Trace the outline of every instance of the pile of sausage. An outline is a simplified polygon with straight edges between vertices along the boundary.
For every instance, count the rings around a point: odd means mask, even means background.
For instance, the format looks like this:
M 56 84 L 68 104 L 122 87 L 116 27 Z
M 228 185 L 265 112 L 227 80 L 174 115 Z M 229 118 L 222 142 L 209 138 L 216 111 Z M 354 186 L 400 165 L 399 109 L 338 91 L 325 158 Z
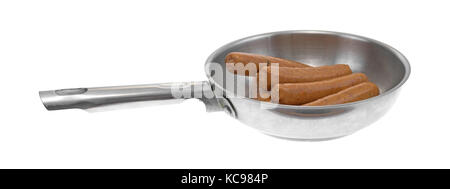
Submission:
M 259 79 L 267 79 L 267 86 L 259 86 L 258 95 L 257 99 L 263 101 L 277 102 L 281 104 L 311 106 L 319 106 L 341 104 L 367 99 L 371 97 L 379 95 L 379 90 L 376 84 L 370 82 L 365 74 L 361 73 L 353 73 L 349 66 L 345 64 L 341 64 L 313 67 L 299 62 L 268 56 L 238 52 L 232 52 L 227 55 L 225 61 L 227 65 L 239 63 L 246 65 L 250 63 L 255 63 L 257 71 L 256 76 Z M 278 83 L 271 87 L 271 63 L 278 63 Z M 260 94 L 263 92 L 270 93 L 269 98 L 262 98 Z M 267 63 L 268 66 L 259 67 L 259 63 Z M 246 71 L 245 75 L 250 75 Z M 235 69 L 233 73 L 237 73 Z

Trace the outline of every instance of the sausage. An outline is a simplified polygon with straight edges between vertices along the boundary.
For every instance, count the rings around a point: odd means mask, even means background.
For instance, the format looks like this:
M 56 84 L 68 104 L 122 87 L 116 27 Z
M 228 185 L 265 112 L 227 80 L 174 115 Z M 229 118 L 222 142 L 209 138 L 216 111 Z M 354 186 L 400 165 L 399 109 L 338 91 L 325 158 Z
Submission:
M 267 66 L 261 68 L 258 80 L 259 79 L 263 81 L 267 81 L 267 87 L 262 86 L 264 89 L 269 90 L 271 89 L 271 77 L 278 77 L 278 83 L 296 83 L 311 82 L 325 80 L 351 74 L 353 72 L 348 65 L 344 64 L 338 64 L 334 65 L 329 65 L 317 67 L 296 68 L 286 67 L 278 67 L 278 74 L 272 75 L 272 68 Z
M 254 63 L 256 67 L 256 72 L 260 71 L 259 70 L 259 63 L 266 63 L 270 66 L 271 63 L 278 63 L 279 67 L 297 67 L 301 68 L 306 67 L 310 67 L 310 66 L 302 63 L 290 60 L 283 59 L 275 57 L 261 55 L 248 53 L 238 52 L 231 52 L 226 56 L 225 60 L 227 67 L 228 70 L 235 73 L 235 74 L 239 74 L 238 71 L 240 71 L 233 67 L 237 63 L 242 63 L 245 67 L 249 63 Z M 245 71 L 245 75 L 251 75 L 248 70 L 243 70 L 242 73 Z
M 270 95 L 271 95 L 270 91 L 267 90 L 259 87 L 258 83 L 251 83 L 251 86 L 255 86 L 256 84 L 256 96 L 251 96 L 251 95 L 255 95 L 251 93 L 250 92 L 250 97 L 252 98 L 260 101 L 270 102 Z M 258 74 L 257 72 L 256 78 L 258 78 Z
M 258 89 L 257 96 L 256 100 L 268 102 L 272 101 L 271 100 L 270 93 L 272 92 L 261 89 Z M 259 94 L 263 94 L 263 96 L 262 96 Z M 268 96 L 267 98 L 263 98 L 267 96 Z
M 368 79 L 366 75 L 362 73 L 354 73 L 352 74 L 327 80 L 319 81 L 304 83 L 289 83 L 279 84 L 275 85 L 271 92 L 271 101 L 275 103 L 277 102 L 281 104 L 295 105 L 299 105 L 311 102 L 323 97 L 330 95 L 352 86 L 361 83 L 368 81 Z
M 371 82 L 364 82 L 348 88 L 331 95 L 327 96 L 306 104 L 303 105 L 306 106 L 316 106 L 331 105 L 348 103 L 366 99 L 379 95 L 379 90 L 376 84 L 375 84 Z

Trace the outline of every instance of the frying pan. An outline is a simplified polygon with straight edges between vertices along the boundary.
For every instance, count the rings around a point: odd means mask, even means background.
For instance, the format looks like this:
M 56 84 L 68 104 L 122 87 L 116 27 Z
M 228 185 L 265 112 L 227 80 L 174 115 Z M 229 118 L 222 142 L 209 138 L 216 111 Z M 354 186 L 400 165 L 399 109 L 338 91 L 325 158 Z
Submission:
M 399 94 L 400 88 L 406 81 L 410 74 L 410 65 L 406 58 L 397 50 L 381 42 L 364 37 L 351 34 L 326 31 L 283 31 L 256 35 L 237 40 L 221 47 L 212 53 L 207 59 L 204 67 L 208 81 L 124 86 L 88 88 L 80 88 L 40 91 L 39 94 L 43 103 L 48 110 L 54 110 L 75 108 L 86 109 L 146 101 L 155 101 L 163 104 L 188 98 L 197 98 L 205 103 L 207 111 L 224 111 L 243 123 L 267 134 L 278 137 L 305 140 L 324 140 L 336 138 L 351 134 L 373 123 L 385 114 L 393 104 Z M 361 72 L 366 74 L 370 80 L 378 85 L 381 92 L 379 96 L 356 102 L 337 105 L 319 106 L 304 106 L 282 105 L 259 101 L 248 98 L 247 93 L 238 94 L 227 86 L 242 85 L 247 87 L 251 77 L 235 75 L 234 85 L 229 84 L 230 80 L 225 79 L 219 82 L 215 75 L 222 75 L 232 74 L 226 71 L 220 74 L 216 73 L 211 67 L 218 66 L 225 68 L 225 56 L 231 52 L 244 52 L 261 54 L 293 60 L 316 66 L 339 64 L 348 64 L 354 72 Z M 181 95 L 172 89 L 177 87 L 184 94 L 188 91 L 191 95 Z

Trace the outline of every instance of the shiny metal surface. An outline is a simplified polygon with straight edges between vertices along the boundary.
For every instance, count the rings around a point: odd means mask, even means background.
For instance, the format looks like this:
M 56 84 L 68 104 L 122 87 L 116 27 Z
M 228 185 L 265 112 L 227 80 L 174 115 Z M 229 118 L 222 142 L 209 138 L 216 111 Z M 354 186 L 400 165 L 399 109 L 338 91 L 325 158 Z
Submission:
M 221 111 L 224 109 L 223 104 L 225 102 L 220 102 L 215 97 L 208 82 L 204 81 L 198 82 L 170 83 L 140 85 L 118 86 L 106 87 L 84 88 L 61 89 L 57 90 L 41 91 L 39 93 L 41 99 L 45 107 L 49 110 L 56 110 L 77 108 L 82 109 L 100 108 L 144 101 L 150 101 L 157 105 L 170 104 L 180 102 L 185 99 L 192 98 L 197 98 L 204 103 L 208 112 L 217 111 Z M 177 88 L 181 90 L 172 91 L 172 88 Z M 187 92 L 190 94 L 182 94 Z
M 321 31 L 284 31 L 257 35 L 234 41 L 218 49 L 208 57 L 205 66 L 205 70 L 209 81 L 199 82 L 188 82 L 181 85 L 176 83 L 90 88 L 83 88 L 43 91 L 39 93 L 45 106 L 49 110 L 76 108 L 87 109 L 118 104 L 125 104 L 138 101 L 145 101 L 170 102 L 185 99 L 185 97 L 175 97 L 170 88 L 175 85 L 187 88 L 193 88 L 192 92 L 202 95 L 192 97 L 202 100 L 205 104 L 208 111 L 219 111 L 223 110 L 243 123 L 270 135 L 286 138 L 306 140 L 324 140 L 336 138 L 351 134 L 369 125 L 377 120 L 387 112 L 394 102 L 403 83 L 408 79 L 410 72 L 410 67 L 406 58 L 396 50 L 389 46 L 377 41 L 363 37 L 344 33 Z M 362 101 L 340 105 L 309 107 L 285 105 L 280 105 L 258 101 L 248 98 L 244 95 L 234 94 L 227 83 L 217 81 L 212 75 L 213 71 L 212 66 L 217 64 L 225 69 L 225 55 L 234 51 L 256 53 L 294 60 L 315 66 L 337 64 L 349 64 L 354 72 L 364 72 L 370 80 L 378 85 L 382 93 L 378 96 Z M 248 86 L 249 80 L 254 78 L 243 77 L 237 80 L 235 85 L 243 85 Z M 232 74 L 225 71 L 224 76 Z
M 207 60 L 205 67 L 206 73 L 212 84 L 217 88 L 223 90 L 226 94 L 230 94 L 232 90 L 227 88 L 225 83 L 216 82 L 210 74 L 210 63 L 218 63 L 225 67 L 224 61 L 226 54 L 233 51 L 255 53 L 284 58 L 298 61 L 315 66 L 337 64 L 349 64 L 353 71 L 365 73 L 371 81 L 378 85 L 382 93 L 378 96 L 365 100 L 352 103 L 338 105 L 311 107 L 284 105 L 276 105 L 266 102 L 262 102 L 247 98 L 229 98 L 235 109 L 237 119 L 244 123 L 265 133 L 279 137 L 306 140 L 323 140 L 337 138 L 351 134 L 373 123 L 386 113 L 393 104 L 403 83 L 408 79 L 410 72 L 410 67 L 406 58 L 396 50 L 386 44 L 367 38 L 350 34 L 322 31 L 283 31 L 252 36 L 232 42 L 216 50 Z

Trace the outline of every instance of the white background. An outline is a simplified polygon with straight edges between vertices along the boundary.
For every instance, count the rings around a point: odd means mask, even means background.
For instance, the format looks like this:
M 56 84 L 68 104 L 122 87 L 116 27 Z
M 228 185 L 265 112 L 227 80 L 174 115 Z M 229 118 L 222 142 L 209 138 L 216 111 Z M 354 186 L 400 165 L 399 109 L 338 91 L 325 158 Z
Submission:
M 448 25 L 449 11 L 445 1 L 370 1 L 222 1 L 93 1 L 24 1 L 0 1 L 0 80 L 1 84 L 0 151 L 0 168 L 450 168 L 450 129 L 448 112 L 450 33 Z M 62 88 L 103 86 L 181 81 L 205 81 L 203 65 L 208 55 L 223 44 L 246 36 L 273 31 L 302 29 L 341 31 L 369 37 L 389 44 L 402 52 L 410 60 L 412 72 L 395 105 L 381 120 L 354 134 L 340 139 L 322 142 L 299 142 L 270 137 L 242 124 L 223 113 L 206 113 L 203 104 L 195 100 L 189 100 L 180 104 L 95 113 L 88 113 L 82 110 L 46 111 L 38 96 L 38 91 Z

